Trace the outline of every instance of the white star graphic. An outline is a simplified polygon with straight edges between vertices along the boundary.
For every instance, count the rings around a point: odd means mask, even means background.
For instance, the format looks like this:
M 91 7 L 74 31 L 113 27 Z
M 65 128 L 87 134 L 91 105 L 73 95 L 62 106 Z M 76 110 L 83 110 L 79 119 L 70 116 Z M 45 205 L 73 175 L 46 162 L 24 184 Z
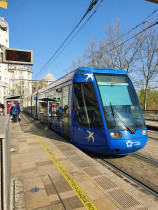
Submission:
M 87 82 L 89 78 L 91 78 L 93 82 L 93 74 L 90 74 L 88 73 L 83 75 L 87 75 L 87 78 L 82 81 L 86 81 Z
M 127 143 L 126 141 L 127 147 L 132 147 L 132 142 L 129 140 Z
M 94 132 L 86 131 L 90 134 L 89 135 L 87 138 L 89 142 L 92 137 L 93 145 L 94 143 L 94 137 L 93 136 Z

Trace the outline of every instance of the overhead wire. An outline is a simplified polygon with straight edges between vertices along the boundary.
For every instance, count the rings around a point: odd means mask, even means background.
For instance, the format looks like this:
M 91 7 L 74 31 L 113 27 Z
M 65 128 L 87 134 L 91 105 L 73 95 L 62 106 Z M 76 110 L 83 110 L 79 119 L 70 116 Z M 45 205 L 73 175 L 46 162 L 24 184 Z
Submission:
M 35 79 L 45 68 L 50 62 L 53 58 L 63 46 L 70 37 L 78 27 L 81 23 L 83 20 L 87 15 L 93 8 L 98 2 L 99 0 L 93 0 L 85 13 L 79 22 L 67 37 L 62 43 L 52 56 L 50 58 L 43 67 L 37 74 L 34 78 Z M 102 1 L 104 0 L 101 0 Z
M 156 25 L 158 24 L 158 21 L 156 21 L 156 22 L 144 29 L 130 38 L 125 41 L 119 45 L 115 47 L 117 48 L 122 45 L 134 38 L 144 32 L 150 28 L 151 28 Z
M 95 10 L 81 27 L 75 34 L 62 50 L 59 53 L 59 51 L 66 42 L 70 37 L 72 34 L 77 28 L 86 16 L 90 7 L 89 7 L 84 15 L 81 19 L 79 23 L 77 25 L 69 35 L 63 43 L 53 55 L 46 64 L 36 76 L 35 78 L 43 71 L 47 70 L 52 64 L 56 59 L 64 50 L 71 42 L 75 37 L 82 29 L 92 17 L 103 3 L 105 2 L 105 0 L 101 0 L 100 4 L 98 6 Z M 133 31 L 142 25 L 143 25 L 148 22 L 152 19 L 154 18 L 153 16 L 151 19 L 147 19 L 155 13 L 158 9 L 155 9 L 152 13 L 147 16 L 143 21 L 127 32 L 119 37 L 120 38 L 121 38 Z M 148 27 L 142 31 L 130 38 L 124 42 L 117 46 L 116 47 L 116 48 L 122 45 L 130 40 L 135 37 L 142 33 L 153 26 L 157 24 L 156 22 L 154 25 Z M 56 75 L 57 76 L 67 70 L 73 68 L 71 67 L 73 66 L 69 67 L 65 70 Z M 117 41 L 117 39 L 115 39 L 115 40 L 108 44 L 109 45 Z M 57 56 L 53 59 L 53 57 L 56 55 Z M 50 63 L 50 62 L 52 59 L 54 60 Z M 157 16 L 158 16 L 157 14 L 155 17 Z M 98 1 L 95 3 L 96 4 Z M 50 66 L 47 66 L 48 65 Z
M 155 13 L 158 9 L 155 10 L 142 21 L 140 22 L 142 23 L 140 23 L 130 30 L 119 37 L 119 39 L 130 33 L 139 27 L 145 24 L 150 21 L 154 18 L 158 16 L 158 15 L 155 16 L 149 19 L 148 18 Z M 135 35 L 122 43 L 121 44 L 116 46 L 115 48 L 117 48 L 122 45 L 134 38 L 145 31 L 157 24 L 157 22 L 155 23 L 154 24 L 149 26 L 145 29 L 144 29 L 140 32 Z M 70 67 L 64 70 L 58 74 L 55 76 L 57 76 L 61 73 L 62 73 L 68 69 L 70 69 L 74 66 L 70 66 Z M 107 46 L 117 41 L 117 39 L 115 39 L 115 40 L 111 42 L 108 44 L 107 45 Z
M 155 13 L 158 9 L 155 10 L 150 14 L 140 23 L 130 30 L 124 34 L 119 37 L 120 38 L 121 38 L 133 31 L 139 27 L 143 25 L 148 22 L 155 17 L 158 16 L 158 15 L 155 16 L 150 19 L 148 19 L 149 17 Z M 117 41 L 117 40 L 116 38 L 113 42 Z
M 86 21 L 81 27 L 75 34 L 71 39 L 65 46 L 56 56 L 49 65 L 49 67 L 48 65 L 44 71 L 48 69 L 57 58 L 64 50 L 72 41 L 76 36 L 83 28 L 93 16 L 96 12 L 102 5 L 106 0 L 102 0 L 102 2 L 100 2 L 100 3 L 96 9 L 95 10 Z

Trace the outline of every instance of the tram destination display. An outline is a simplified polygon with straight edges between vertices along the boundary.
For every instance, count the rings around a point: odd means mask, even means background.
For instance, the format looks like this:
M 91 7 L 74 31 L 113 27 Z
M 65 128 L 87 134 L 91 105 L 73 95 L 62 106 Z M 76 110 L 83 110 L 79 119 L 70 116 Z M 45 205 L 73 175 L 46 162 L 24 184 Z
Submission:
M 31 50 L 24 50 L 9 48 L 3 48 L 3 63 L 14 64 L 30 65 L 33 65 L 33 51 Z

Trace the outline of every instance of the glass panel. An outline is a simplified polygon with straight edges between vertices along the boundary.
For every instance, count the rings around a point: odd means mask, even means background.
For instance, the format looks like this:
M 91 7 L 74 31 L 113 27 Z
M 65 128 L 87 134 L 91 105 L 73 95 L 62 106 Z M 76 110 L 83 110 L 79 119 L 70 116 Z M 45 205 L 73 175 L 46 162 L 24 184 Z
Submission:
M 63 87 L 63 110 L 62 108 L 63 112 L 63 121 L 62 119 L 63 123 L 63 136 L 68 139 L 69 139 L 69 86 L 65 86 L 67 87 Z
M 69 101 L 68 102 L 69 97 L 68 99 L 69 93 L 69 86 L 67 86 L 63 88 L 63 117 L 68 117 L 68 111 L 69 111 L 68 107 Z
M 48 103 L 49 109 L 49 116 L 51 116 L 55 118 L 60 119 L 62 118 L 62 110 L 61 103 L 62 89 L 60 88 L 61 89 L 54 90 L 49 92 L 47 95 L 48 98 L 53 99 L 53 101 L 49 101 Z
M 103 127 L 99 109 L 97 100 L 93 83 L 76 83 L 74 89 L 74 107 L 75 111 L 74 120 L 79 122 L 80 125 L 83 126 L 94 128 L 98 128 L 103 129 Z
M 96 74 L 95 76 L 99 89 L 101 97 L 105 115 L 106 120 L 108 128 L 111 129 L 119 129 L 123 130 L 125 129 L 125 125 L 132 127 L 134 129 L 138 129 L 143 128 L 145 127 L 144 120 L 139 103 L 136 93 L 130 80 L 127 75 L 102 75 Z

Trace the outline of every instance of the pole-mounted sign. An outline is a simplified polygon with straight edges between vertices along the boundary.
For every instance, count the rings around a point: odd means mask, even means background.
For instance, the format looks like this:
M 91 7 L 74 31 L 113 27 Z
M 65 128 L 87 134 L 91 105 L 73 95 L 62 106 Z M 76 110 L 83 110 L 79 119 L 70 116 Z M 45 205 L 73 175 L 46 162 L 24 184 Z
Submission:
M 3 63 L 13 64 L 28 65 L 33 65 L 33 51 L 31 50 L 23 50 L 19 49 L 7 48 L 3 48 Z

